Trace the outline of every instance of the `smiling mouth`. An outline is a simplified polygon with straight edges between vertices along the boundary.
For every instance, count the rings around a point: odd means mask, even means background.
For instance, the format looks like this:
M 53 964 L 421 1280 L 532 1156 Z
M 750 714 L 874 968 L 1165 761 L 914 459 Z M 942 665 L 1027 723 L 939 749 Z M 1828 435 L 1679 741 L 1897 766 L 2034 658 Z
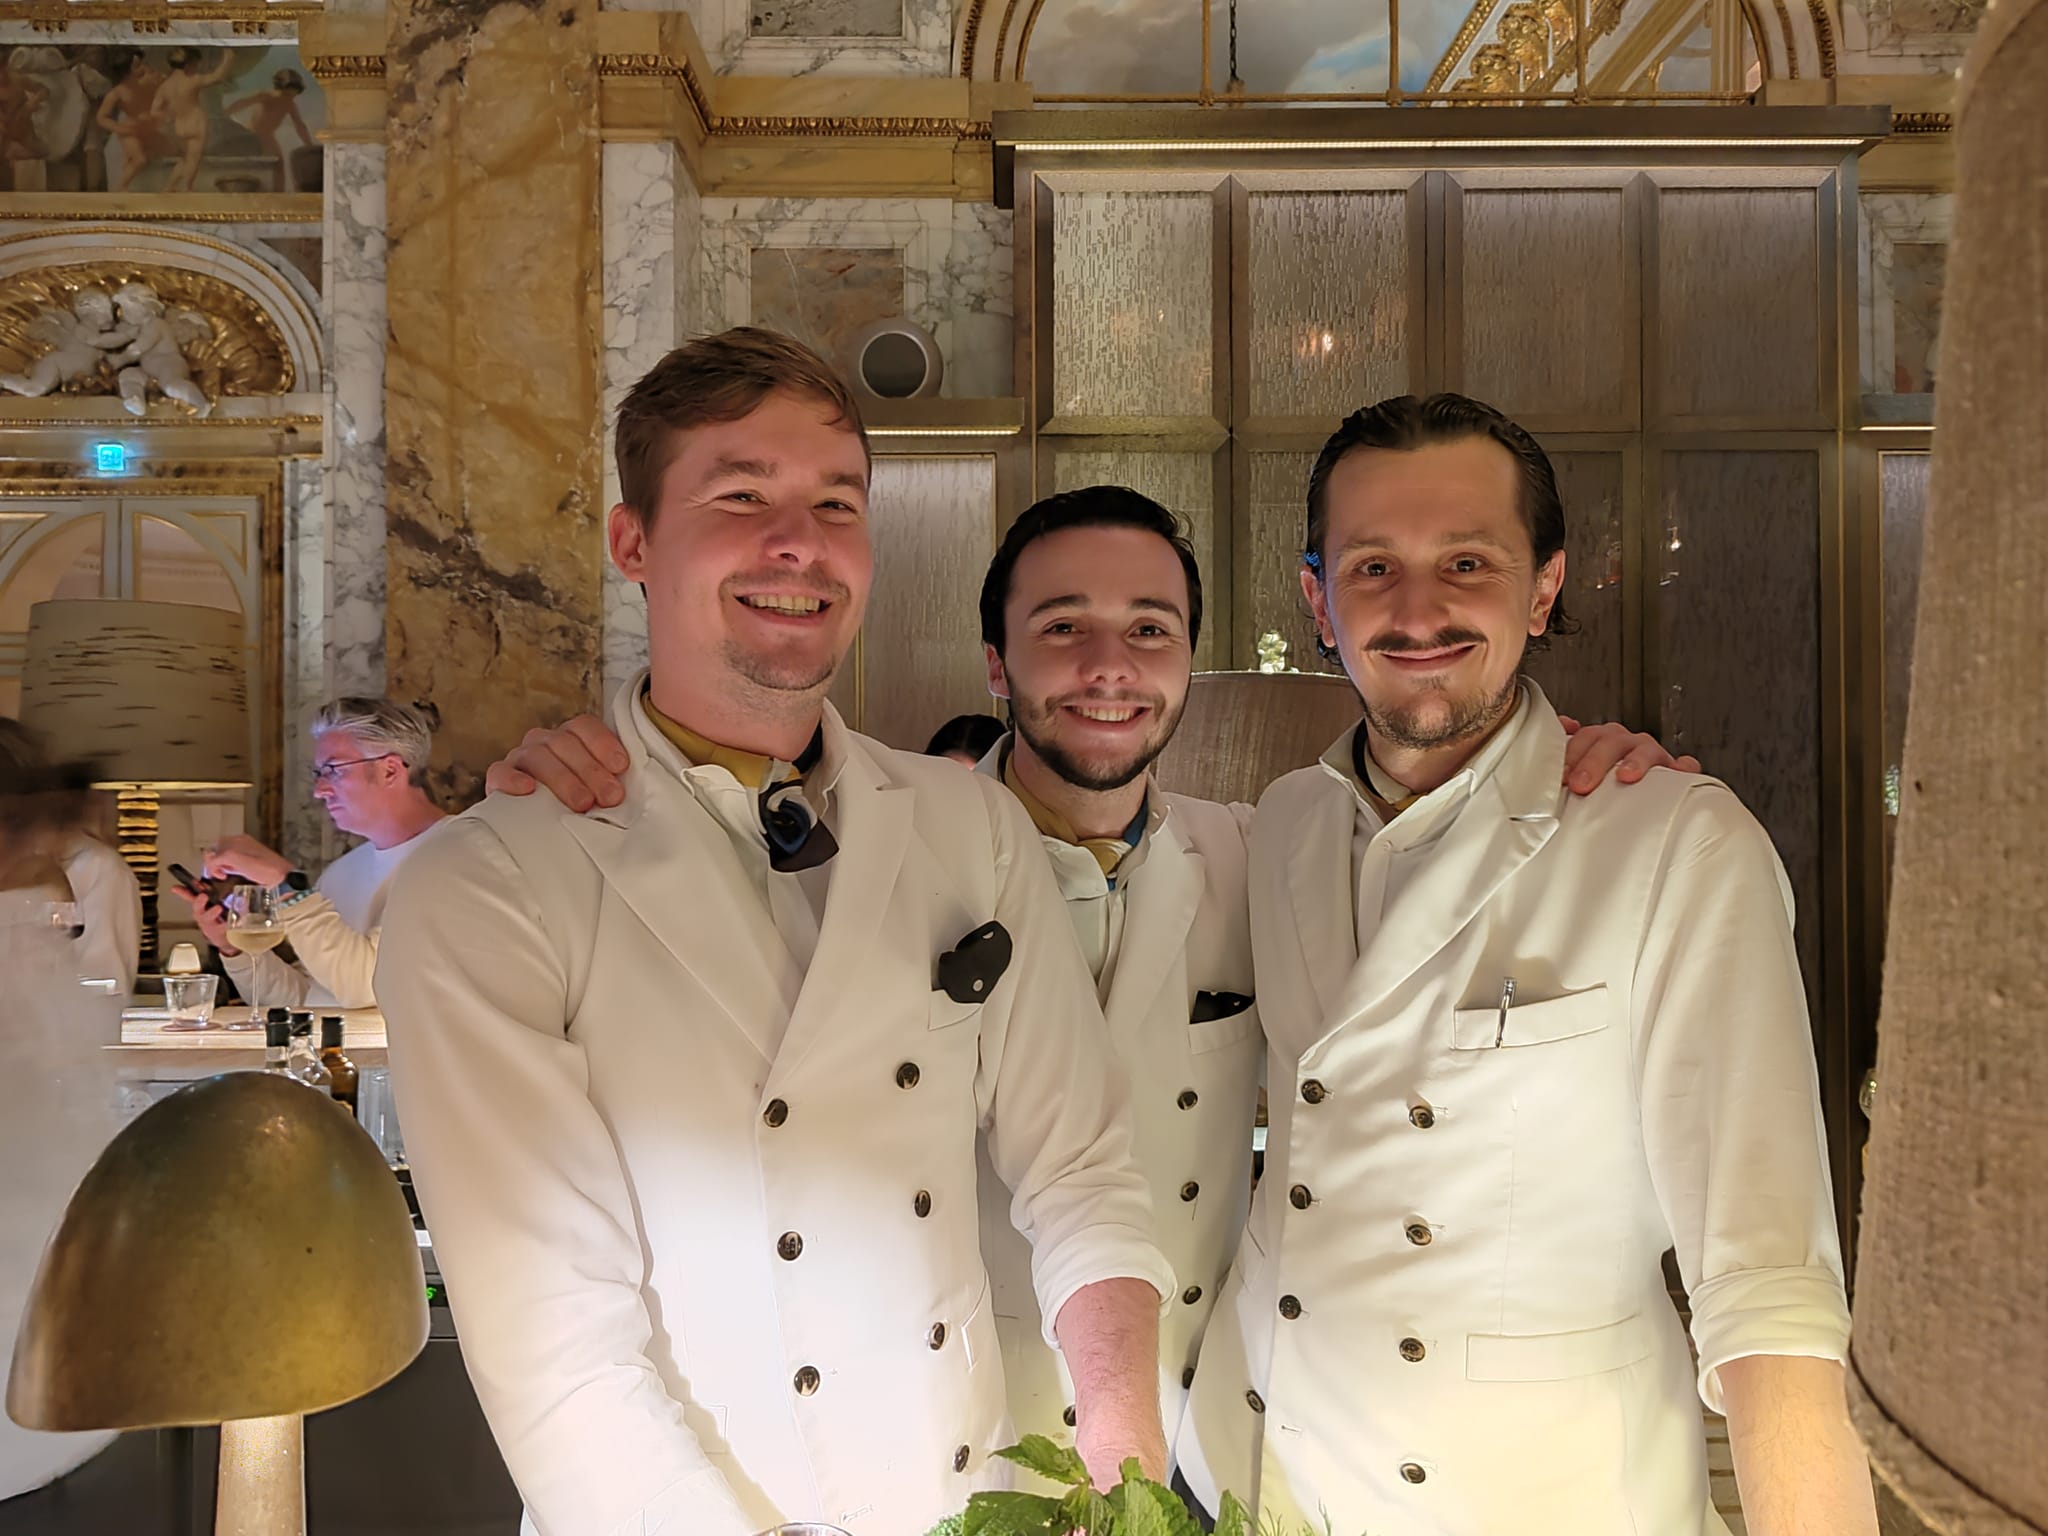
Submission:
M 831 605 L 819 597 L 790 594 L 759 594 L 739 597 L 738 602 L 754 611 L 796 617 L 805 617 L 818 614 Z
M 1070 704 L 1062 706 L 1065 711 L 1085 720 L 1100 724 L 1126 724 L 1147 712 L 1145 706 L 1122 704 Z
M 1469 642 L 1455 645 L 1433 648 L 1426 650 L 1382 650 L 1377 655 L 1390 662 L 1408 669 L 1425 670 L 1450 664 L 1469 654 L 1474 648 Z

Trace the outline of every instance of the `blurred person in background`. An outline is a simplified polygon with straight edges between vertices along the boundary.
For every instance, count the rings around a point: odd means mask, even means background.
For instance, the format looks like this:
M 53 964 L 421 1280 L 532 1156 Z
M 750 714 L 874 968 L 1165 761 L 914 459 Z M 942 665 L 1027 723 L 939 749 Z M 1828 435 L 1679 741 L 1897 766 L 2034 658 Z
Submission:
M 991 748 L 1008 733 L 1003 722 L 994 716 L 985 714 L 964 714 L 950 719 L 936 731 L 924 750 L 924 755 L 945 757 L 970 769 L 976 767 Z

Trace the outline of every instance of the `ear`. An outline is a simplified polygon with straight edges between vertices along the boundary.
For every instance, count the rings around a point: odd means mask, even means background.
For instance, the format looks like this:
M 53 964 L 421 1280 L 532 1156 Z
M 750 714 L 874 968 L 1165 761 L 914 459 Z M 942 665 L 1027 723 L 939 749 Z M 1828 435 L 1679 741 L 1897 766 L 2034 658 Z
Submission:
M 1320 637 L 1325 646 L 1334 648 L 1337 642 L 1328 615 L 1326 589 L 1324 583 L 1315 571 L 1304 563 L 1299 573 L 1302 590 L 1310 609 Z
M 1532 598 L 1528 634 L 1533 637 L 1542 635 L 1547 628 L 1550 614 L 1560 595 L 1565 573 L 1566 558 L 1564 550 L 1559 550 L 1538 570 Z
M 609 553 L 615 567 L 629 580 L 643 583 L 648 536 L 640 518 L 623 502 L 612 507 L 608 513 L 606 533 Z
M 1010 688 L 1003 659 L 994 646 L 985 643 L 984 649 L 988 680 L 988 691 L 992 697 L 1005 700 L 1010 699 Z

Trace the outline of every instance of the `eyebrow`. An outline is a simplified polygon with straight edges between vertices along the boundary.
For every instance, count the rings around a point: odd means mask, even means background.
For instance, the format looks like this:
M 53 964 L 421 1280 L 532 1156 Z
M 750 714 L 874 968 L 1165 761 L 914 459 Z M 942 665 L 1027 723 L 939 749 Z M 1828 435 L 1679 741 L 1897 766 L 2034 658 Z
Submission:
M 722 457 L 714 462 L 711 472 L 713 477 L 732 476 L 773 479 L 779 475 L 780 467 L 776 464 L 765 460 Z M 829 473 L 823 478 L 826 486 L 856 489 L 866 493 L 870 485 L 867 477 L 856 472 L 842 470 Z
M 1464 544 L 1481 544 L 1497 549 L 1511 551 L 1511 546 L 1491 531 L 1482 528 L 1456 531 L 1444 535 L 1439 541 L 1440 548 Z M 1362 550 L 1388 550 L 1394 547 L 1390 540 L 1377 536 L 1366 536 L 1348 541 L 1339 548 L 1339 556 Z
M 1085 594 L 1074 593 L 1056 596 L 1043 600 L 1032 608 L 1027 615 L 1027 620 L 1034 619 L 1050 611 L 1069 607 L 1092 608 L 1094 602 Z M 1185 619 L 1181 606 L 1167 599 L 1152 597 L 1139 597 L 1131 600 L 1128 606 L 1138 610 L 1166 613 L 1178 619 Z

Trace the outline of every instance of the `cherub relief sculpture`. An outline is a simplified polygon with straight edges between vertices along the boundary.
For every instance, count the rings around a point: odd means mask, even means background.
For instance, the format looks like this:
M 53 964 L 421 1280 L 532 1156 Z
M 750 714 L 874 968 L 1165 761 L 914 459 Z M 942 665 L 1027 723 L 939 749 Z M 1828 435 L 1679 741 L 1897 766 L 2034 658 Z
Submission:
M 183 345 L 212 338 L 212 325 L 205 315 L 190 308 L 168 308 L 150 285 L 138 282 L 126 284 L 114 294 L 114 304 L 122 322 L 132 328 L 133 338 L 111 361 L 119 370 L 118 389 L 124 408 L 136 416 L 147 413 L 147 390 L 152 384 L 167 398 L 186 405 L 202 418 L 211 414 L 213 403 L 193 379 Z
M 50 345 L 51 350 L 31 363 L 22 373 L 0 374 L 0 389 L 31 398 L 42 397 L 65 385 L 77 384 L 101 372 L 109 353 L 123 349 L 137 338 L 133 325 L 116 325 L 115 302 L 103 290 L 87 289 L 77 293 L 69 313 L 56 309 L 45 310 L 28 325 L 28 338 Z

